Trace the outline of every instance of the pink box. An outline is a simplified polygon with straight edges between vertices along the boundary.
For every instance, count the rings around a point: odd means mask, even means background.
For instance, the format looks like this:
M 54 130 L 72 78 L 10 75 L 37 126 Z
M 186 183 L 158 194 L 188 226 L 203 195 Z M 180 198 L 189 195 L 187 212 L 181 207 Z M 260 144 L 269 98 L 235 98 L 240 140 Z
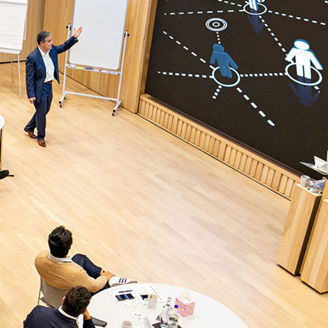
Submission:
M 185 317 L 193 314 L 194 310 L 195 302 L 187 298 L 181 298 L 183 299 L 176 298 L 175 303 L 176 304 L 178 305 L 178 314 L 182 316 L 183 317 Z

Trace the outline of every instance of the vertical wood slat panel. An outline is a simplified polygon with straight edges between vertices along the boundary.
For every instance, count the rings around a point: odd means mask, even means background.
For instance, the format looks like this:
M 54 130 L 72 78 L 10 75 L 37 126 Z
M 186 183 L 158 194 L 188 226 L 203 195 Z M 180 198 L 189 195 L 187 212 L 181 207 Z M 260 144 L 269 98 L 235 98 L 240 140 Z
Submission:
M 226 148 L 226 144 L 225 142 L 221 142 L 218 155 L 218 159 L 222 161 L 224 161 L 224 159 Z
M 222 160 L 226 163 L 229 163 L 229 161 L 231 153 L 231 147 L 229 146 L 227 146 L 225 152 L 224 159 Z
M 196 130 L 195 139 L 195 145 L 198 146 L 199 146 L 200 138 L 200 134 L 201 134 L 200 130 Z
M 271 187 L 273 183 L 273 179 L 275 174 L 275 170 L 271 168 L 270 167 L 267 177 L 266 182 L 265 182 L 267 186 Z
M 285 176 L 282 176 L 279 186 L 278 190 L 280 193 L 284 193 L 286 189 L 287 185 L 287 180 L 289 179 Z
M 219 150 L 221 142 L 220 141 L 216 139 L 214 144 L 213 155 L 216 157 L 218 157 Z
M 252 159 L 251 157 L 247 157 L 246 163 L 245 166 L 245 173 L 248 175 L 250 175 L 251 171 Z
M 211 137 L 210 138 L 208 147 L 208 151 L 212 156 L 213 154 L 214 146 L 215 142 L 215 138 Z
M 140 101 L 139 110 L 140 115 L 143 116 L 144 116 L 145 101 L 144 103 L 144 101 Z
M 186 139 L 189 143 L 191 138 L 191 133 L 192 129 L 191 125 L 188 124 L 186 132 Z
M 256 169 L 255 175 L 255 179 L 259 181 L 261 181 L 261 179 L 263 168 L 263 164 L 259 162 L 258 163 Z
M 269 170 L 269 167 L 265 165 L 263 167 L 262 173 L 260 179 L 261 182 L 265 184 L 265 182 L 266 182 Z
M 200 136 L 199 147 L 202 149 L 204 149 L 205 137 L 205 133 L 201 131 Z
M 278 191 L 280 183 L 280 182 L 282 175 L 280 172 L 276 171 L 273 178 L 272 188 L 277 191 Z
M 245 172 L 246 171 L 245 166 L 246 168 L 246 164 L 247 156 L 244 154 L 242 154 L 239 168 L 242 172 Z
M 241 161 L 242 153 L 239 151 L 237 151 L 236 158 L 235 157 L 234 167 L 238 169 L 239 169 Z
M 235 160 L 236 156 L 236 149 L 233 148 L 231 152 L 231 153 L 229 161 L 229 165 L 233 167 L 234 167 Z
M 161 111 L 159 108 L 156 110 L 156 121 L 155 121 L 158 125 L 160 123 Z
M 232 167 L 273 190 L 290 199 L 296 182 L 298 182 L 299 177 L 285 171 L 274 164 L 262 159 L 258 156 L 218 135 L 202 127 L 167 108 L 166 107 L 148 99 L 149 96 L 143 95 L 140 98 L 139 115 L 144 117 L 172 133 L 176 135 Z
M 286 187 L 284 194 L 288 197 L 292 197 L 291 196 L 293 190 L 294 184 L 295 186 L 295 181 L 291 180 L 293 179 L 288 179 Z
M 166 129 L 168 129 L 169 119 L 170 115 L 167 113 L 165 113 L 164 116 L 164 126 L 162 126 Z

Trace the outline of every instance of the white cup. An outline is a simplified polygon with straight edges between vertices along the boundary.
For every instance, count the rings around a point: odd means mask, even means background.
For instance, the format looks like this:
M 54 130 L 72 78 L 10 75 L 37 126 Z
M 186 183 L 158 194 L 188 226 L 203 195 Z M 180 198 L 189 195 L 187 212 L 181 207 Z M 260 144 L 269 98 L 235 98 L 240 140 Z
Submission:
M 155 308 L 157 303 L 158 299 L 157 295 L 153 294 L 149 294 L 148 297 L 148 308 Z
M 132 322 L 127 320 L 126 320 L 122 322 L 122 328 L 132 328 L 133 326 Z
M 300 179 L 300 182 L 301 186 L 306 187 L 307 187 L 308 183 L 310 179 L 310 177 L 306 175 L 302 175 Z

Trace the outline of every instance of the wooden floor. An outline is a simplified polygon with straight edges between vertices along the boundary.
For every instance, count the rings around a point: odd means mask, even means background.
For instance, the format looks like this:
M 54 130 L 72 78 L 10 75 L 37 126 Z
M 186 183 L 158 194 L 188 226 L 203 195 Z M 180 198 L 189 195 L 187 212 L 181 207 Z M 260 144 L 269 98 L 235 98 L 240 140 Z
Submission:
M 17 77 L 12 86 L 10 64 L 1 64 L 0 69 L 0 113 L 5 119 L 2 168 L 10 170 L 16 178 L 0 180 L 0 327 L 17 328 L 30 310 L 36 305 L 39 281 L 33 262 L 38 251 L 47 248 L 47 235 L 54 227 L 63 224 L 73 232 L 74 241 L 71 253 L 80 252 L 85 253 L 104 268 L 139 280 L 178 285 L 203 293 L 226 305 L 243 319 L 249 328 L 276 328 L 289 327 L 316 328 L 328 326 L 328 295 L 320 295 L 276 265 L 275 258 L 290 202 L 156 127 L 139 117 L 124 110 L 119 110 L 116 117 L 111 116 L 113 105 L 109 102 L 74 96 L 69 96 L 62 110 L 57 107 L 61 89 L 55 85 L 53 106 L 47 117 L 47 148 L 42 148 L 25 134 L 23 129 L 34 110 L 25 97 L 19 99 Z M 70 80 L 69 85 L 72 90 L 84 92 L 84 88 Z

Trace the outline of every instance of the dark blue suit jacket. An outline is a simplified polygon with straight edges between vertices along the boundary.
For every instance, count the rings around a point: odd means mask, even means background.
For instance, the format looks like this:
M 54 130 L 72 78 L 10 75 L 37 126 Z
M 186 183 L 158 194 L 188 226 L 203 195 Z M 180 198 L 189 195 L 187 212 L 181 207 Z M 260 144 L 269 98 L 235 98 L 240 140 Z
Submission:
M 28 98 L 36 98 L 37 103 L 39 102 L 41 97 L 43 86 L 44 81 L 46 77 L 46 70 L 42 56 L 39 49 L 36 48 L 29 54 L 26 60 L 26 84 L 27 94 Z M 58 54 L 62 53 L 72 47 L 78 40 L 72 36 L 72 37 L 63 44 L 59 46 L 53 46 L 49 53 L 54 65 L 54 75 L 55 79 L 59 82 L 58 59 Z
M 37 305 L 27 317 L 23 324 L 23 328 L 77 328 L 77 324 L 75 320 L 65 316 L 60 312 L 56 309 L 48 307 L 41 306 Z M 93 324 L 92 320 L 84 321 L 83 328 L 95 328 L 94 324 Z

